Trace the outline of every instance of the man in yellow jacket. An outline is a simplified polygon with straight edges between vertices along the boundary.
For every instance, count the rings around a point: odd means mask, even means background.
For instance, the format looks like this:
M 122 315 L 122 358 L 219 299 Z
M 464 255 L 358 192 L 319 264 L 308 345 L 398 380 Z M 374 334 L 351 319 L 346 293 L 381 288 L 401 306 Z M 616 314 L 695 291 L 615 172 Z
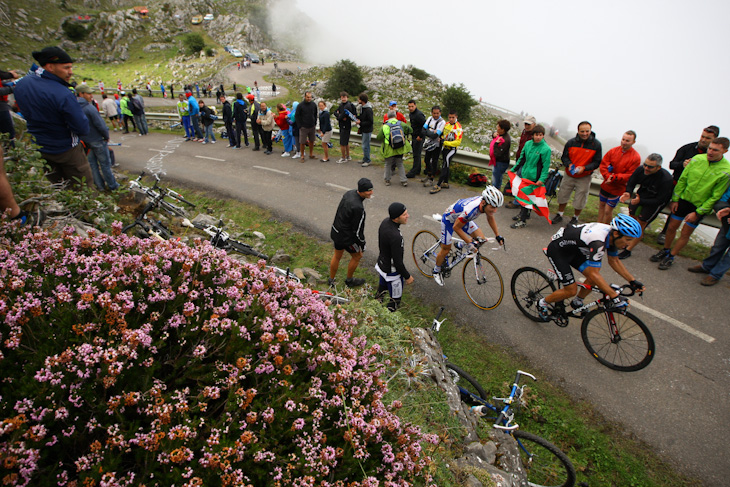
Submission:
M 449 188 L 449 174 L 451 161 L 456 153 L 457 149 L 460 145 L 462 140 L 463 130 L 461 125 L 457 120 L 457 115 L 455 110 L 450 110 L 448 117 L 448 122 L 445 126 L 442 135 L 443 142 L 442 157 L 442 166 L 439 180 L 430 191 L 430 194 L 438 193 L 443 188 Z

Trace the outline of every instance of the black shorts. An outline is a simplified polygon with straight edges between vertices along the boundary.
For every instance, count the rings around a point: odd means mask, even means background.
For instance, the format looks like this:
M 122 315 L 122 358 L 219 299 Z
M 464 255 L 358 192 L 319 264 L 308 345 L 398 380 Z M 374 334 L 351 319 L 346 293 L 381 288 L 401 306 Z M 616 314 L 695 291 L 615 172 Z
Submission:
M 696 211 L 697 207 L 693 204 L 686 200 L 679 199 L 677 209 L 672 213 L 671 218 L 678 220 L 682 220 L 689 214 Z M 701 222 L 704 217 L 703 215 L 698 215 L 699 218 L 693 223 L 691 224 L 695 227 Z
M 660 213 L 665 205 L 649 206 L 645 206 L 640 203 L 636 206 L 629 204 L 628 211 L 629 211 L 629 215 L 644 223 L 648 225 L 654 221 Z
M 342 250 L 346 251 L 351 254 L 361 253 L 365 250 L 360 245 L 355 243 L 347 245 L 343 245 L 336 242 L 334 242 L 334 248 L 337 250 Z
M 351 125 L 347 124 L 341 124 L 340 129 L 339 138 L 340 146 L 347 146 L 349 143 L 351 132 Z
M 559 241 L 553 241 L 548 245 L 546 254 L 561 283 L 565 287 L 575 283 L 575 278 L 572 271 L 573 268 L 580 270 L 584 268 L 587 261 L 586 257 L 581 254 L 576 255 L 576 253 L 564 251 L 559 245 Z

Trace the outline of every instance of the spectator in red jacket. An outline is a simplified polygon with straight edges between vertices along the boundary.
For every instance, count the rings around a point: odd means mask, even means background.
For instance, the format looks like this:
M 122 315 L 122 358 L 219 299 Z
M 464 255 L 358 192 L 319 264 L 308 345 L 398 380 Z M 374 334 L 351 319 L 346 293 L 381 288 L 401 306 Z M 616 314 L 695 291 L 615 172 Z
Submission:
M 559 208 L 557 213 L 552 219 L 553 224 L 557 224 L 563 220 L 563 215 L 571 196 L 575 192 L 573 200 L 574 215 L 569 222 L 573 226 L 579 223 L 578 218 L 586 204 L 593 171 L 599 167 L 602 157 L 602 147 L 593 131 L 590 122 L 584 121 L 578 124 L 578 134 L 566 143 L 561 160 L 566 169 L 564 177 L 558 195 Z
M 600 187 L 599 202 L 598 222 L 608 224 L 613 216 L 613 211 L 626 189 L 627 182 L 641 162 L 641 156 L 633 147 L 636 140 L 636 134 L 632 129 L 623 134 L 620 146 L 610 149 L 603 158 L 599 168 L 604 180 Z
M 389 104 L 389 108 L 388 112 L 392 110 L 396 112 L 396 119 L 404 123 L 408 123 L 408 121 L 405 116 L 404 114 L 397 110 L 397 102 L 395 101 L 390 101 Z M 388 113 L 386 112 L 384 116 L 383 123 L 387 123 L 388 119 Z

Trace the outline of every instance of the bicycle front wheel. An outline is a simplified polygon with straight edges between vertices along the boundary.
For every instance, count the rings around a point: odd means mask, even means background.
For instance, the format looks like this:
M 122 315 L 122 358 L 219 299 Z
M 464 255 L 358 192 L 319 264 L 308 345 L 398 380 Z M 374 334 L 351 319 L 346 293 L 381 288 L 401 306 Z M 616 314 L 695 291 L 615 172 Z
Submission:
M 499 306 L 503 298 L 504 288 L 503 281 L 500 273 L 496 266 L 492 261 L 478 253 L 471 260 L 471 262 L 466 262 L 463 267 L 462 278 L 465 291 L 472 303 L 479 308 L 485 310 L 491 310 Z
M 541 437 L 521 430 L 517 430 L 511 433 L 518 443 L 522 464 L 527 474 L 528 485 L 535 487 L 571 487 L 575 485 L 576 473 L 571 461 L 559 448 Z
M 651 362 L 655 353 L 655 342 L 647 326 L 637 317 L 630 312 L 622 313 L 610 311 L 603 309 L 594 309 L 583 319 L 581 330 L 581 334 L 585 347 L 600 363 L 612 369 L 620 371 L 636 371 L 644 368 Z
M 412 253 L 414 261 L 419 270 L 425 277 L 433 278 L 433 271 L 436 261 L 436 257 L 440 250 L 439 239 L 433 232 L 426 230 L 422 230 L 415 235 L 412 242 Z
M 487 400 L 487 395 L 482 386 L 472 377 L 461 368 L 447 361 L 445 365 L 450 375 L 452 381 L 460 390 L 461 400 L 468 404 L 483 404 L 483 402 L 477 399 Z
M 227 242 L 229 249 L 246 255 L 250 255 L 258 257 L 265 260 L 269 260 L 267 255 L 257 251 L 252 247 L 246 244 L 229 239 Z
M 511 290 L 513 299 L 522 313 L 533 321 L 538 322 L 543 322 L 538 313 L 537 309 L 537 305 L 541 298 L 545 297 L 555 291 L 556 287 L 555 283 L 548 278 L 546 274 L 539 270 L 531 267 L 524 267 L 517 270 L 513 275 L 511 281 Z

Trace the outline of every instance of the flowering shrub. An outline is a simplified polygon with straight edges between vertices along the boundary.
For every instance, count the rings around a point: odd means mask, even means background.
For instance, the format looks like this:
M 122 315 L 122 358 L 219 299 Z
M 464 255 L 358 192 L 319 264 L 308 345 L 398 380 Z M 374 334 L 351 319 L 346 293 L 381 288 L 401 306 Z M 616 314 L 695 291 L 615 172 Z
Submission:
M 134 486 L 401 486 L 430 484 L 430 461 L 421 444 L 438 440 L 401 421 L 395 413 L 400 403 L 385 404 L 381 401 L 387 390 L 377 358 L 380 348 L 351 333 L 356 322 L 341 309 L 332 310 L 301 286 L 274 276 L 262 264 L 242 264 L 226 257 L 224 253 L 199 240 L 193 247 L 150 239 L 141 240 L 120 234 L 121 225 L 115 222 L 113 235 L 74 236 L 70 227 L 57 239 L 44 232 L 23 233 L 3 220 L 0 224 L 0 474 L 4 485 L 99 487 Z

